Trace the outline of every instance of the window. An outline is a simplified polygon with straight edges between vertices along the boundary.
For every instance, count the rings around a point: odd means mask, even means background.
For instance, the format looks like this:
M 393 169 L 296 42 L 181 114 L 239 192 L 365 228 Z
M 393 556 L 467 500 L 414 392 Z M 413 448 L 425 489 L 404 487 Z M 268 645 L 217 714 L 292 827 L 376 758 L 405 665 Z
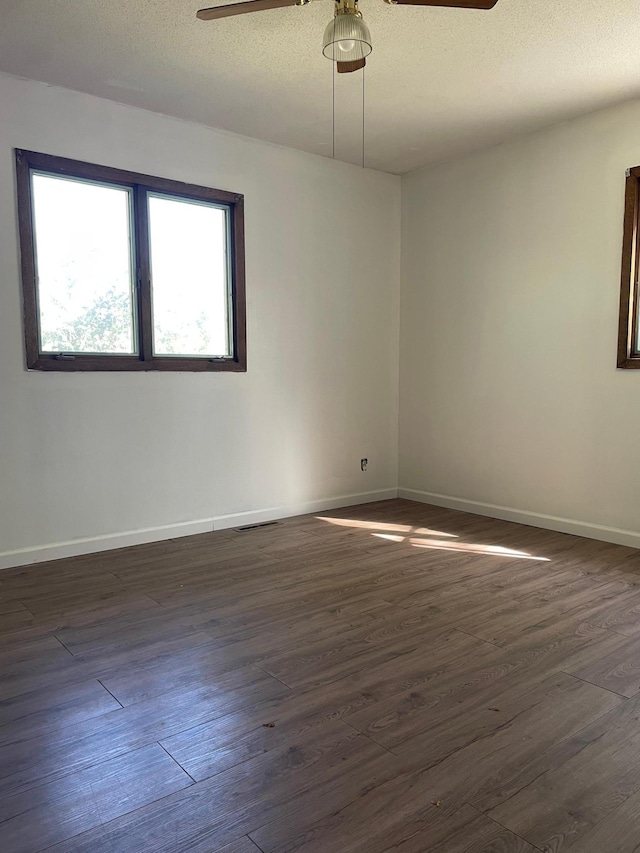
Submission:
M 617 367 L 622 368 L 640 369 L 640 334 L 639 315 L 640 289 L 638 281 L 640 271 L 639 266 L 639 253 L 640 167 L 628 170 L 626 184 L 623 246 L 619 328 Z
M 243 196 L 236 194 L 17 149 L 16 153 L 27 368 L 45 370 L 169 370 L 192 371 L 246 370 Z

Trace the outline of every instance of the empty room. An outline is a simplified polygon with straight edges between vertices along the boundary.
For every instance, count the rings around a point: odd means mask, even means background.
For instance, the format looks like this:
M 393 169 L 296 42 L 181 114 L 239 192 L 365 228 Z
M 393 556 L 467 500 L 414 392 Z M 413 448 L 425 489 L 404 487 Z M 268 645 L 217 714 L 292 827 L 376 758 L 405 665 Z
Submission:
M 0 853 L 638 853 L 640 835 L 640 4 L 631 0 L 251 0 L 0 0 Z

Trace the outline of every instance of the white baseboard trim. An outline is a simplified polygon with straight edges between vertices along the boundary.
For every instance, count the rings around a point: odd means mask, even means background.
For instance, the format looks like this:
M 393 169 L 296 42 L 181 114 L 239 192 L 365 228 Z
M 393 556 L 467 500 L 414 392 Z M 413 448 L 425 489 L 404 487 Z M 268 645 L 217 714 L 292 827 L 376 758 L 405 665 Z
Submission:
M 512 508 L 413 489 L 399 488 L 398 497 L 419 502 L 461 511 L 519 523 L 531 526 L 608 542 L 640 549 L 640 532 L 610 527 L 559 517 Z
M 357 494 L 344 495 L 326 499 L 288 505 L 166 525 L 78 539 L 10 551 L 0 552 L 0 570 L 58 559 L 84 555 L 136 545 L 176 538 L 251 524 L 358 504 L 378 501 L 398 497 L 397 489 L 393 488 Z
M 3 569 L 47 561 L 100 552 L 114 549 L 208 532 L 214 528 L 211 518 L 174 524 L 77 539 L 30 548 L 19 549 L 0 553 L 0 569 Z
M 390 499 L 398 497 L 398 491 L 395 487 L 370 492 L 346 495 L 327 499 L 292 504 L 284 506 L 219 516 L 214 518 L 214 530 L 220 530 L 235 527 L 261 523 L 289 517 L 308 514 L 354 505 Z

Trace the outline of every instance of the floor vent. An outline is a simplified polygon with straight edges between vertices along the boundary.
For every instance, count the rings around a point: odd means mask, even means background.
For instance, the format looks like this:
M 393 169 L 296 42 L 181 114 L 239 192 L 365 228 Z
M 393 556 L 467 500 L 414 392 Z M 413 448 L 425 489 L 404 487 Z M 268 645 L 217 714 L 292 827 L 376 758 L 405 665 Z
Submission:
M 274 521 L 264 522 L 235 528 L 235 532 L 246 532 L 251 531 L 262 528 L 276 525 L 280 522 Z

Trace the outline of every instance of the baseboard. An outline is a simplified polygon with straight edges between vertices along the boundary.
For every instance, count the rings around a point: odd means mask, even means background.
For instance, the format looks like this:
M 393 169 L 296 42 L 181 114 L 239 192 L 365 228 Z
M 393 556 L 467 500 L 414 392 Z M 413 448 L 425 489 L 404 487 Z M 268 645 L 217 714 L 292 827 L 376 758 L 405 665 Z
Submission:
M 64 558 L 77 556 L 241 526 L 355 505 L 390 499 L 397 497 L 466 512 L 632 547 L 640 549 L 640 532 L 636 532 L 502 506 L 419 490 L 402 488 L 389 488 L 369 492 L 343 495 L 330 498 L 223 515 L 197 520 L 73 540 L 0 553 L 0 569 L 15 567 Z
M 338 496 L 326 499 L 288 505 L 160 526 L 91 537 L 4 552 L 0 552 L 0 570 L 14 567 L 111 550 L 125 547 L 187 536 L 243 525 L 251 524 L 358 504 L 378 501 L 397 497 L 397 489 L 393 488 L 357 494 Z
M 369 492 L 347 495 L 314 501 L 297 503 L 289 505 L 265 509 L 218 516 L 213 519 L 215 530 L 254 524 L 290 517 L 324 511 L 354 505 L 390 499 L 399 497 L 396 487 Z
M 566 518 L 527 511 L 445 495 L 412 489 L 399 488 L 397 497 L 452 509 L 542 528 L 640 549 L 640 532 L 599 525 Z
M 213 530 L 211 519 L 200 520 L 116 533 L 77 539 L 30 548 L 19 549 L 0 553 L 0 569 L 4 569 L 19 566 L 99 552 L 202 533 Z

